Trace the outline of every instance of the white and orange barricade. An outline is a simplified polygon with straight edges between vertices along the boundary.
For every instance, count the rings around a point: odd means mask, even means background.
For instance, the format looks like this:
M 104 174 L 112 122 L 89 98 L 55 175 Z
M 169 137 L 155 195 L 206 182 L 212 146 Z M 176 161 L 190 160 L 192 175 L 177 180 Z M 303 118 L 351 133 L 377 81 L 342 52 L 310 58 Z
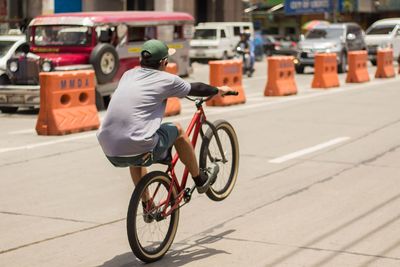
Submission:
M 264 96 L 281 96 L 297 94 L 297 86 L 295 80 L 295 74 L 294 66 L 293 57 L 289 56 L 273 56 L 273 57 L 267 57 L 268 67 L 267 75 L 268 79 L 265 88 L 264 92 Z
M 231 87 L 235 91 L 239 93 L 237 96 L 223 96 L 218 95 L 214 97 L 210 100 L 206 102 L 206 106 L 225 106 L 245 103 L 246 101 L 245 93 L 242 84 L 242 60 L 219 60 L 217 61 L 209 61 L 210 70 L 209 75 L 210 81 L 210 85 L 217 87 L 225 85 Z
M 100 123 L 95 103 L 95 86 L 94 71 L 90 70 L 79 70 L 81 71 L 41 72 L 39 76 L 40 84 L 40 109 L 35 131 L 40 135 L 61 135 L 97 129 Z
M 325 89 L 334 87 L 338 87 L 340 85 L 337 70 L 337 59 L 335 53 L 321 53 L 315 55 L 314 70 L 314 75 L 312 83 L 312 88 L 320 88 Z
M 181 103 L 179 98 L 175 97 L 171 97 L 167 99 L 166 109 L 164 115 L 165 116 L 171 116 L 180 114 L 181 110 Z M 177 75 L 178 71 L 178 67 L 176 63 L 169 62 L 167 66 L 165 71 L 175 75 Z
M 391 49 L 378 49 L 377 54 L 377 67 L 375 75 L 375 78 L 391 78 L 395 76 L 395 72 L 393 64 L 393 50 Z
M 354 51 L 348 52 L 348 70 L 346 78 L 346 83 L 361 83 L 370 81 L 370 79 L 367 67 L 368 57 L 367 51 L 362 50 L 364 51 Z

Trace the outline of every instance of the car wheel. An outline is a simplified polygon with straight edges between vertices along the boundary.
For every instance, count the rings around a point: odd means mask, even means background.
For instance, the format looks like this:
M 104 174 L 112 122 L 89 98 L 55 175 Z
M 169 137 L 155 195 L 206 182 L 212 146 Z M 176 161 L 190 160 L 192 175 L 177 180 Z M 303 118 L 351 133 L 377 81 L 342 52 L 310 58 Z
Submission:
M 105 97 L 103 97 L 96 89 L 95 91 L 95 99 L 96 107 L 98 111 L 105 110 L 106 110 L 107 105 Z
M 372 59 L 370 61 L 373 66 L 376 66 L 377 65 L 377 61 Z
M 341 61 L 340 59 L 340 64 L 338 66 L 338 72 L 340 73 L 344 73 L 346 72 L 347 62 L 347 54 L 344 52 L 342 52 L 340 57 Z
M 95 47 L 91 53 L 89 61 L 93 66 L 98 84 L 104 84 L 112 81 L 119 67 L 119 60 L 118 55 L 115 49 L 112 45 L 105 43 L 100 43 Z
M 305 67 L 301 65 L 296 65 L 295 68 L 296 73 L 299 74 L 303 74 L 304 73 L 304 69 Z
M 10 84 L 10 80 L 6 74 L 2 74 L 4 75 L 0 75 L 0 85 L 6 85 Z
M 19 107 L 0 107 L 0 111 L 3 113 L 7 113 L 8 114 L 17 112 L 18 108 Z

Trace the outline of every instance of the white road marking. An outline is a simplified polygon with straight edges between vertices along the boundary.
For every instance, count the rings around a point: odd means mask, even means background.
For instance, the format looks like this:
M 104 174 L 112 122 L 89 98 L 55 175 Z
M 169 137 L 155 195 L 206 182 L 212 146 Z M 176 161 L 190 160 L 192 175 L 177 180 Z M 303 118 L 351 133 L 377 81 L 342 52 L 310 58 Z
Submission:
M 20 130 L 8 132 L 8 134 L 12 135 L 21 134 L 30 133 L 34 133 L 36 132 L 35 129 L 22 129 L 24 130 Z
M 282 163 L 292 159 L 312 153 L 337 144 L 341 143 L 350 139 L 350 137 L 340 137 L 331 140 L 324 143 L 320 144 L 304 149 L 295 152 L 276 158 L 269 161 L 271 163 Z
M 268 107 L 272 106 L 306 99 L 310 99 L 318 97 L 330 95 L 357 90 L 362 90 L 371 87 L 378 85 L 376 84 L 383 85 L 388 83 L 397 82 L 400 80 L 395 78 L 393 79 L 388 79 L 384 81 L 380 80 L 376 80 L 372 79 L 368 84 L 356 84 L 344 87 L 345 88 L 337 88 L 329 90 L 321 90 L 316 92 L 312 94 L 303 95 L 299 96 L 279 97 L 274 97 L 272 102 L 264 102 L 251 104 L 239 105 L 235 105 L 227 107 L 222 107 L 215 110 L 207 109 L 206 113 L 208 116 L 217 114 L 228 113 L 250 109 Z M 51 145 L 70 141 L 75 140 L 84 139 L 90 137 L 94 137 L 96 133 L 90 133 L 92 134 L 82 135 L 60 139 L 53 141 L 30 144 L 22 146 L 6 148 L 0 149 L 0 154 L 14 151 L 31 149 L 39 147 Z M 191 119 L 194 113 L 194 108 L 192 113 L 185 116 L 171 117 L 165 118 L 165 121 L 175 122 L 179 122 Z M 101 121 L 105 115 L 105 112 L 100 112 L 99 115 Z M 270 101 L 272 98 L 264 98 Z
M 22 146 L 14 147 L 0 149 L 0 153 L 4 153 L 9 152 L 21 150 L 27 150 L 45 146 L 61 143 L 77 140 L 91 137 L 95 137 L 95 133 L 89 133 L 91 134 L 87 134 L 81 135 L 68 137 L 52 141 L 42 142 L 26 145 Z

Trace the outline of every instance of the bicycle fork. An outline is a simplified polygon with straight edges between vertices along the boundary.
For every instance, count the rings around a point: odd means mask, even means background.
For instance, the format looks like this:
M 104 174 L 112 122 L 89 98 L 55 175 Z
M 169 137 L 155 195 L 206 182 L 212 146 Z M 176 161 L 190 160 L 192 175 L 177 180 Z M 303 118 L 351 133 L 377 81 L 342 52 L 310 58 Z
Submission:
M 221 161 L 222 163 L 226 163 L 227 161 L 225 154 L 223 150 L 221 142 L 216 128 L 211 122 L 207 121 L 204 122 L 211 128 L 211 129 L 216 140 L 218 147 L 219 150 L 221 155 L 222 160 L 219 160 L 215 158 L 211 155 L 209 151 L 208 152 L 208 157 L 209 157 L 211 162 L 215 163 Z

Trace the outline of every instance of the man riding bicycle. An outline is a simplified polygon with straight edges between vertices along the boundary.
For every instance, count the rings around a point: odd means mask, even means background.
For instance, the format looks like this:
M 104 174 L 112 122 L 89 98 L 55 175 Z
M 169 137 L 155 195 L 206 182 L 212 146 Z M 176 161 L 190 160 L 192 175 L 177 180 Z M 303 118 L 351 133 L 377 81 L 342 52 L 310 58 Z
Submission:
M 211 96 L 220 92 L 224 93 L 230 90 L 228 86 L 214 87 L 200 82 L 189 83 L 177 76 L 164 71 L 168 63 L 168 57 L 174 53 L 175 49 L 169 49 L 165 43 L 154 39 L 145 42 L 142 47 L 141 54 L 140 68 L 134 68 L 124 73 L 111 100 L 105 117 L 97 134 L 98 140 L 105 154 L 111 163 L 117 167 L 129 167 L 132 180 L 136 186 L 142 177 L 147 173 L 146 167 L 154 163 L 170 162 L 172 145 L 174 146 L 181 160 L 188 169 L 200 194 L 207 191 L 211 181 L 217 173 L 208 174 L 199 168 L 193 147 L 187 135 L 179 123 L 161 123 L 165 110 L 167 98 L 171 97 L 200 96 Z

